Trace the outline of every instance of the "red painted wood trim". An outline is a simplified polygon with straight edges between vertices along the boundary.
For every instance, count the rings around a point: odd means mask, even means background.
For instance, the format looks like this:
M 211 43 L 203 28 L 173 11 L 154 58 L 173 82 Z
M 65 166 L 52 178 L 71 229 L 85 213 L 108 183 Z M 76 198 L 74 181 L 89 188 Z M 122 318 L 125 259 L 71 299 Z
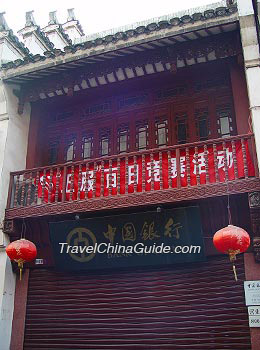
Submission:
M 39 109 L 40 108 L 33 108 L 31 113 L 30 124 L 28 139 L 27 153 L 26 160 L 26 168 L 31 168 L 37 164 L 38 166 L 39 162 L 39 159 L 37 159 L 38 155 L 38 151 L 40 146 L 39 138 L 39 134 L 41 130 L 42 127 L 41 122 L 42 124 L 41 113 Z
M 12 328 L 11 341 L 10 350 L 23 350 L 24 337 L 25 323 L 26 312 L 27 298 L 28 289 L 29 275 L 29 269 L 26 269 L 23 274 L 21 282 L 19 279 L 19 277 L 17 274 L 16 283 L 15 296 L 13 317 Z
M 236 62 L 230 64 L 230 74 L 231 84 L 233 95 L 233 101 L 235 113 L 235 118 L 237 126 L 237 133 L 240 134 L 245 133 L 249 131 L 249 126 L 248 122 L 249 114 L 249 104 L 247 92 L 246 81 L 244 73 L 244 68 L 239 66 Z

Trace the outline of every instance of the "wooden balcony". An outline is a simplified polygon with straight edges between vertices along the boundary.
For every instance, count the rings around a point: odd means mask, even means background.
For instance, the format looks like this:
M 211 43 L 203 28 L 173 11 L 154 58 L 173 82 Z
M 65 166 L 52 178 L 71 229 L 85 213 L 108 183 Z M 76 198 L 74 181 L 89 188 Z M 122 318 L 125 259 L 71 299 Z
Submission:
M 76 162 L 25 170 L 11 173 L 9 196 L 6 211 L 6 219 L 73 213 L 160 204 L 216 196 L 260 190 L 260 184 L 254 145 L 253 134 L 248 134 L 231 137 L 144 151 Z

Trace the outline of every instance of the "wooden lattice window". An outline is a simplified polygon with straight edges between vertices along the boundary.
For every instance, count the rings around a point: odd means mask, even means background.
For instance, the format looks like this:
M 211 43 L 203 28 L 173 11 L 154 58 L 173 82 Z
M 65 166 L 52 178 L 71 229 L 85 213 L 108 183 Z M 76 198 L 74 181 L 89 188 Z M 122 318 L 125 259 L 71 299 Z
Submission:
M 73 112 L 60 112 L 56 114 L 54 114 L 51 118 L 51 122 L 60 122 L 62 123 L 68 121 L 68 120 L 73 118 Z
M 130 96 L 126 96 L 120 99 L 118 103 L 118 109 L 121 110 L 127 108 L 129 108 L 147 103 L 148 99 L 148 95 L 147 94 L 143 94 L 143 95 Z
M 59 145 L 59 141 L 55 140 L 49 142 L 48 155 L 48 164 L 56 164 L 58 160 L 58 153 Z
M 217 117 L 218 135 L 221 137 L 228 137 L 234 134 L 234 122 L 232 116 L 231 109 L 229 105 L 220 105 L 218 106 L 217 107 Z
M 196 129 L 198 138 L 200 141 L 207 140 L 210 134 L 211 134 L 210 130 L 209 115 L 208 108 L 206 107 L 202 108 L 200 108 L 195 110 Z
M 136 124 L 136 148 L 138 151 L 143 150 L 148 148 L 148 122 L 146 121 L 138 121 Z
M 204 91 L 208 91 L 214 89 L 216 90 L 217 89 L 230 86 L 229 85 L 229 82 L 226 76 L 217 74 L 213 77 L 204 79 L 197 79 L 194 84 L 194 92 L 198 93 L 204 90 Z
M 91 134 L 84 134 L 82 138 L 82 158 L 85 159 L 89 159 L 93 157 L 93 135 Z
M 110 112 L 112 108 L 112 104 L 111 101 L 105 101 L 105 102 L 98 104 L 96 104 L 86 107 L 84 111 L 83 116 L 84 117 L 97 114 L 106 113 Z
M 170 99 L 173 98 L 187 94 L 187 86 L 183 85 L 179 85 L 181 86 L 177 86 L 160 90 L 156 92 L 156 98 L 160 100 Z
M 188 134 L 188 124 L 187 122 L 188 118 L 187 113 L 177 113 L 175 116 L 175 125 L 176 139 L 178 144 L 184 144 L 188 142 L 189 135 Z
M 122 125 L 118 128 L 117 135 L 117 147 L 118 153 L 128 152 L 129 150 L 129 141 L 130 137 L 129 132 L 129 126 L 127 125 Z
M 75 159 L 76 143 L 76 135 L 72 134 L 70 135 L 68 135 L 65 139 L 64 159 L 66 161 L 72 161 Z
M 168 142 L 168 120 L 165 118 L 161 118 L 157 120 L 156 119 L 155 124 L 156 146 L 160 148 L 161 147 L 167 146 Z
M 106 156 L 110 154 L 111 150 L 111 134 L 109 129 L 103 129 L 100 131 L 99 138 L 99 155 L 102 156 Z

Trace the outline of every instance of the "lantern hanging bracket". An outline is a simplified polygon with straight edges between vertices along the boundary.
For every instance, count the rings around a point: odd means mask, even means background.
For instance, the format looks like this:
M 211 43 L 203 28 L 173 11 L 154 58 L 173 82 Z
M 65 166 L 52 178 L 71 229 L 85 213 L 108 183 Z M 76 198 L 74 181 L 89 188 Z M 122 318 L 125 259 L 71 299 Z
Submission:
M 229 188 L 229 184 L 227 180 L 227 202 L 228 218 L 228 224 L 231 225 L 232 225 L 232 219 L 230 207 L 230 197 Z

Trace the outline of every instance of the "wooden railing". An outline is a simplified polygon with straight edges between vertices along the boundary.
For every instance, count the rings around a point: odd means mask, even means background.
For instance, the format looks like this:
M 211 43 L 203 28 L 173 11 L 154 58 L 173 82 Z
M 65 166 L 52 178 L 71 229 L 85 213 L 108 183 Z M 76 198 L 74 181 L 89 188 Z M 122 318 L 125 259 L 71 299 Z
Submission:
M 115 197 L 151 191 L 188 188 L 210 184 L 216 184 L 254 177 L 258 177 L 258 171 L 253 142 L 253 134 L 244 135 L 168 147 L 89 160 L 30 169 L 11 173 L 10 188 L 7 209 L 37 206 L 74 201 L 91 201 L 103 197 Z

